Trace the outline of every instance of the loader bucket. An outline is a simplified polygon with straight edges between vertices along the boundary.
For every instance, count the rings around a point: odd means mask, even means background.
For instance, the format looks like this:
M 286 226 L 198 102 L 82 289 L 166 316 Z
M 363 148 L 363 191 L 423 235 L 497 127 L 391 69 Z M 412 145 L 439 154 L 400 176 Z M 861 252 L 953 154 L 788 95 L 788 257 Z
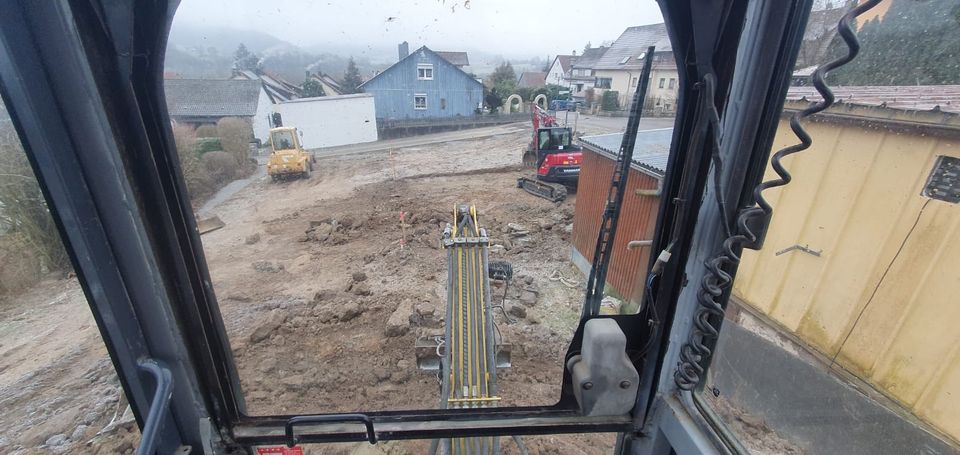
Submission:
M 214 216 L 202 219 L 198 219 L 197 224 L 198 231 L 201 235 L 221 228 L 225 226 L 225 223 L 217 216 Z

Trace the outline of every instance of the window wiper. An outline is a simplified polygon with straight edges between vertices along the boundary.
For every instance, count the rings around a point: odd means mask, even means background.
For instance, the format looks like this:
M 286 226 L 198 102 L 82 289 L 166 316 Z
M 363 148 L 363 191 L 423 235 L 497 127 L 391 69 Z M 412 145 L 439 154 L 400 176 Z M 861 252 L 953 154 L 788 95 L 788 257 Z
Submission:
M 626 130 L 623 136 L 616 162 L 600 226 L 591 269 L 587 284 L 585 299 L 581 319 L 585 319 L 599 315 L 600 304 L 603 297 L 605 281 L 611 257 L 623 199 L 625 192 L 641 116 L 652 67 L 653 58 L 646 58 L 641 74 L 642 83 L 638 85 L 634 95 Z M 655 45 L 647 48 L 647 56 L 654 56 Z

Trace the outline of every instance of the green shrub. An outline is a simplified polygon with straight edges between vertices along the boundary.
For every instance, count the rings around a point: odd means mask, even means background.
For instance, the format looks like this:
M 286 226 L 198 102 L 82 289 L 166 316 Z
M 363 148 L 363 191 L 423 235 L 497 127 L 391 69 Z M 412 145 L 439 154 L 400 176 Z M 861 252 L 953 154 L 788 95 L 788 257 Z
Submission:
M 223 146 L 220 139 L 217 137 L 198 137 L 195 142 L 195 149 L 197 154 L 202 156 L 204 154 L 211 151 L 223 151 Z
M 608 90 L 603 93 L 601 100 L 601 110 L 606 111 L 615 111 L 620 110 L 619 97 L 619 91 Z

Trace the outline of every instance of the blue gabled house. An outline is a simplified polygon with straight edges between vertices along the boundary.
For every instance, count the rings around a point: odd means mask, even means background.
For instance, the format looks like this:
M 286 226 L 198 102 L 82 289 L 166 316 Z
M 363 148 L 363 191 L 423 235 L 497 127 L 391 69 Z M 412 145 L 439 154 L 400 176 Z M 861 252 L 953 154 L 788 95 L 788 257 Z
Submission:
M 443 53 L 461 55 L 461 58 L 454 62 L 449 61 L 440 54 L 424 46 L 407 55 L 405 42 L 399 46 L 399 61 L 374 77 L 359 86 L 363 91 L 374 95 L 377 119 L 392 120 L 429 118 L 439 118 L 474 115 L 483 102 L 483 84 L 461 68 L 466 58 L 465 53 Z

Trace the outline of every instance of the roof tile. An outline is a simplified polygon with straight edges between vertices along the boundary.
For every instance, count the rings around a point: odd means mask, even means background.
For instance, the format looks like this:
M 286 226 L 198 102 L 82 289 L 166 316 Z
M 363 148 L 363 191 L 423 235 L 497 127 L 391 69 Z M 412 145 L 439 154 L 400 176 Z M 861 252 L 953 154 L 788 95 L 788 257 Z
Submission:
M 164 81 L 165 93 L 169 114 L 173 117 L 216 117 L 239 116 L 252 116 L 256 114 L 261 84 L 261 80 L 221 80 L 199 79 L 168 79 Z

